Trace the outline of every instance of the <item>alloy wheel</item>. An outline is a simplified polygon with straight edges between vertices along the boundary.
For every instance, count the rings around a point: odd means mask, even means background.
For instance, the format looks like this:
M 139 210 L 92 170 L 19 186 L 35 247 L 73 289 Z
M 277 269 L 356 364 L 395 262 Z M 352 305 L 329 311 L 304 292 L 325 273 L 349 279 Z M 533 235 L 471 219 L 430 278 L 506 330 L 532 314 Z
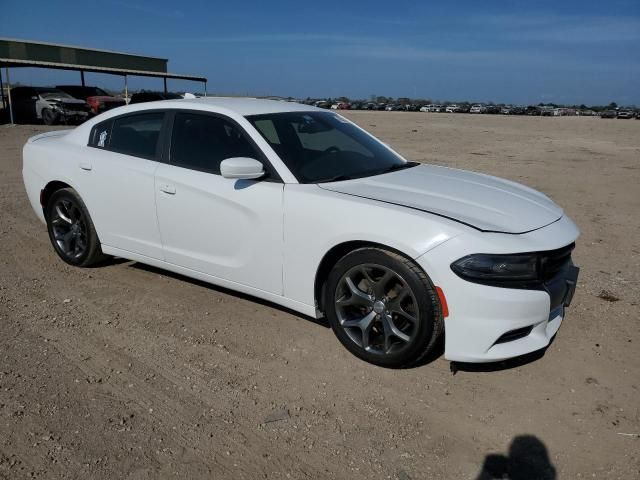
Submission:
M 347 271 L 338 282 L 335 295 L 335 309 L 339 323 L 352 341 L 367 352 L 380 355 L 385 355 L 399 353 L 408 348 L 417 333 L 419 322 L 418 305 L 414 293 L 406 281 L 395 271 L 385 266 L 374 264 L 362 264 L 354 267 Z
M 82 211 L 80 207 L 68 198 L 61 198 L 52 206 L 51 213 L 51 227 L 54 240 L 60 252 L 69 259 L 78 259 L 86 252 L 88 245 L 87 224 Z

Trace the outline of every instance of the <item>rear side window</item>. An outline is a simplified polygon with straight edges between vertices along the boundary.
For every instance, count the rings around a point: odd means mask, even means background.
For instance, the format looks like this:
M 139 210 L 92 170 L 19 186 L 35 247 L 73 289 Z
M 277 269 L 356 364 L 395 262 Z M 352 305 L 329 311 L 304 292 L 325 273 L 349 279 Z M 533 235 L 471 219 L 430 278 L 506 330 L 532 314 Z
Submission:
M 105 147 L 112 151 L 133 156 L 151 159 L 157 158 L 158 142 L 163 123 L 164 113 L 160 112 L 152 112 L 125 116 L 114 119 L 111 129 L 110 138 L 106 139 Z M 101 130 L 97 138 L 97 146 L 100 146 L 103 133 Z
M 112 120 L 107 120 L 96 125 L 92 128 L 88 144 L 89 146 L 104 149 L 108 147 L 111 136 L 111 130 L 113 122 Z
M 220 174 L 220 163 L 227 158 L 238 157 L 248 157 L 256 159 L 261 158 L 241 130 L 229 121 L 215 116 L 189 113 L 176 113 L 173 125 L 170 156 L 170 162 L 176 165 L 217 174 Z

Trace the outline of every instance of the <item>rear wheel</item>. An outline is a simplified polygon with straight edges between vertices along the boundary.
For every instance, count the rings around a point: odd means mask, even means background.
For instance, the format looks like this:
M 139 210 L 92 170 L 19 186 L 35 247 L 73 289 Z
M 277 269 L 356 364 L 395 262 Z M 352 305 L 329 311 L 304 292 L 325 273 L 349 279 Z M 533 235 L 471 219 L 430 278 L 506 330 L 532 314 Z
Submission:
M 103 260 L 107 257 L 102 253 L 99 240 L 89 213 L 84 203 L 75 190 L 68 188 L 64 188 L 53 193 L 47 203 L 45 210 L 45 216 L 50 240 L 57 254 L 67 263 L 75 266 L 88 267 Z
M 324 301 L 327 317 L 336 336 L 349 351 L 368 362 L 385 367 L 397 368 L 411 365 L 432 351 L 435 342 L 442 332 L 443 324 L 440 305 L 435 289 L 427 276 L 413 261 L 393 252 L 377 248 L 363 248 L 351 252 L 337 262 L 328 277 Z

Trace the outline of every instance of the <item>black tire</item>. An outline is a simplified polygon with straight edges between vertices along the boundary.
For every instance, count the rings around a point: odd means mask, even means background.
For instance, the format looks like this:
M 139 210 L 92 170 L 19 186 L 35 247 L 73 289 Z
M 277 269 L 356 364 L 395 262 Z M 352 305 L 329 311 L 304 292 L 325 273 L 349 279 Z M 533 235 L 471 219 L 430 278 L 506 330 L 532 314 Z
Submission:
M 55 112 L 48 108 L 46 108 L 42 110 L 42 119 L 45 125 L 49 125 L 50 126 L 55 124 L 57 120 L 58 115 Z
M 107 258 L 102 252 L 99 239 L 93 223 L 85 204 L 75 190 L 71 188 L 64 188 L 54 192 L 49 199 L 45 208 L 45 217 L 50 240 L 54 249 L 63 261 L 71 265 L 81 267 L 88 267 L 103 261 Z
M 340 341 L 351 353 L 370 363 L 389 368 L 408 367 L 415 364 L 432 351 L 443 330 L 443 321 L 440 302 L 433 284 L 425 273 L 411 260 L 394 252 L 379 248 L 367 247 L 352 251 L 339 260 L 329 274 L 324 292 L 325 313 L 334 332 Z M 367 330 L 363 329 L 361 315 L 369 318 Z M 366 295 L 365 286 L 369 294 L 369 301 L 359 294 Z M 352 287 L 354 283 L 359 293 L 354 295 Z M 407 302 L 400 310 L 396 307 L 403 301 Z M 393 329 L 402 335 L 394 338 Z M 408 322 L 404 316 L 408 312 L 407 318 L 414 319 Z M 371 298 L 384 300 L 373 302 Z M 390 280 L 385 281 L 388 271 Z M 387 292 L 379 295 L 380 289 Z M 394 297 L 396 291 L 400 292 Z

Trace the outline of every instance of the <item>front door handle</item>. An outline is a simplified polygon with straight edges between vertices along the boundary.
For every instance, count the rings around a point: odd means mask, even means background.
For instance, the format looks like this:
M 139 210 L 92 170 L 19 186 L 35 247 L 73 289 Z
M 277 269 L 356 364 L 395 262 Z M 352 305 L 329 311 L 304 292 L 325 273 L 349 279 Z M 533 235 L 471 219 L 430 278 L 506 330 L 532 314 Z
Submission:
M 174 186 L 166 184 L 162 184 L 159 188 L 162 192 L 172 195 L 176 194 L 176 190 Z
M 92 170 L 92 166 L 90 162 L 89 161 L 83 160 L 84 161 L 80 161 L 79 166 L 82 169 L 88 171 Z

